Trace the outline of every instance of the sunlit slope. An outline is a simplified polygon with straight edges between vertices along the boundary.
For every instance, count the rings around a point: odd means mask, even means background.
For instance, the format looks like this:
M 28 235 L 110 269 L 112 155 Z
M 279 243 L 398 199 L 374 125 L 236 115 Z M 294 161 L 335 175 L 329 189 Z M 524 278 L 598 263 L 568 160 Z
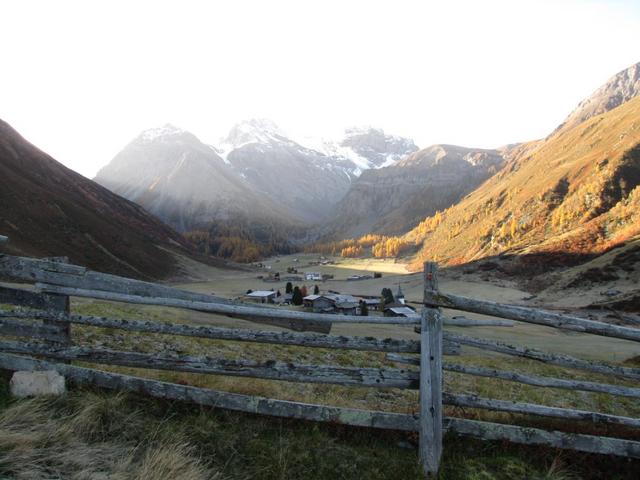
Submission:
M 407 239 L 416 241 L 420 248 L 415 260 L 415 266 L 427 258 L 453 264 L 503 253 L 530 253 L 550 251 L 565 255 L 567 263 L 585 254 L 599 253 L 640 231 L 640 97 L 636 97 L 611 111 L 594 117 L 572 128 L 561 128 L 545 140 L 523 145 L 513 159 L 498 173 L 461 201 L 441 214 L 427 219 L 406 235 Z

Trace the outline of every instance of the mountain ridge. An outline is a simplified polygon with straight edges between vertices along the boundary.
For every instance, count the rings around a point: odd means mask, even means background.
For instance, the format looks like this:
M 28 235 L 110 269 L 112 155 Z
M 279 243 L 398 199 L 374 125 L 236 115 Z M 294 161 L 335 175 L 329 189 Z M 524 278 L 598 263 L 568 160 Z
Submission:
M 163 278 L 177 273 L 178 265 L 169 250 L 190 254 L 194 248 L 183 237 L 145 211 L 142 207 L 119 196 L 66 167 L 27 141 L 7 123 L 0 119 L 0 226 L 3 234 L 9 236 L 10 242 L 2 247 L 4 251 L 20 255 L 51 256 L 68 256 L 72 262 L 97 270 L 141 278 Z

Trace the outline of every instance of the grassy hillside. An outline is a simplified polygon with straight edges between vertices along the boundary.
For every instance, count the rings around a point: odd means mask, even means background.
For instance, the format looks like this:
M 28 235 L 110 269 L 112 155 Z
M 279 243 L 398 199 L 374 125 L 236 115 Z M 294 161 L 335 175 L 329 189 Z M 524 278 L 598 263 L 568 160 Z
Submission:
M 34 256 L 69 256 L 72 262 L 98 270 L 142 278 L 163 278 L 175 272 L 177 265 L 167 248 L 187 253 L 193 248 L 183 237 L 141 208 L 67 168 L 29 143 L 7 124 L 0 120 L 0 234 L 10 236 L 10 243 L 2 247 L 4 252 Z
M 547 139 L 520 146 L 513 159 L 502 170 L 457 204 L 436 216 L 428 218 L 403 238 L 419 245 L 420 249 L 415 261 L 416 266 L 428 258 L 449 264 L 458 264 L 489 256 L 505 253 L 524 255 L 533 266 L 537 263 L 565 265 L 579 262 L 601 253 L 640 233 L 640 98 L 636 98 L 609 112 L 594 117 L 576 127 L 559 130 Z

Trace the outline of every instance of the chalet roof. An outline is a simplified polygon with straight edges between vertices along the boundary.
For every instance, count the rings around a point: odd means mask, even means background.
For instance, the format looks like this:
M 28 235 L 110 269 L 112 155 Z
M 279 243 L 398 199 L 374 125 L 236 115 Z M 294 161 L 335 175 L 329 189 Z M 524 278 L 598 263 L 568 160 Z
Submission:
M 334 303 L 343 303 L 347 302 L 354 303 L 358 304 L 358 299 L 352 295 L 342 294 L 324 294 L 320 296 L 325 298 Z
M 399 302 L 392 302 L 394 303 L 389 303 L 385 305 L 384 309 L 385 311 L 394 308 L 406 308 L 412 310 L 415 314 L 415 310 L 411 307 L 403 303 Z
M 418 315 L 415 311 L 408 307 L 391 307 L 389 310 L 398 315 L 402 315 L 408 317 L 412 317 Z
M 336 302 L 336 306 L 337 308 L 346 309 L 355 308 L 360 304 L 357 302 L 352 302 L 346 301 L 348 302 Z
M 248 294 L 245 295 L 249 297 L 259 298 L 263 298 L 276 295 L 276 292 L 272 291 L 264 291 L 258 290 L 252 292 Z
M 360 298 L 359 301 L 362 301 L 368 305 L 377 305 L 380 303 L 380 299 L 378 298 Z
M 303 298 L 303 300 L 309 301 L 313 301 L 322 296 L 317 294 L 311 294 L 313 295 L 309 295 Z

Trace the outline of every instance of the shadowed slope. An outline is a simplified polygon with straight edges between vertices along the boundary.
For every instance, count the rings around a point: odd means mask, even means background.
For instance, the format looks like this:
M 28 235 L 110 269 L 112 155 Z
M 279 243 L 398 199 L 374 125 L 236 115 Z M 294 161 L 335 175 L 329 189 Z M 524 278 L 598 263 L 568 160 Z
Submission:
M 175 272 L 176 264 L 172 255 L 158 245 L 185 252 L 191 250 L 190 244 L 180 235 L 141 208 L 67 168 L 23 139 L 12 127 L 0 120 L 0 233 L 10 237 L 10 243 L 3 247 L 3 251 L 27 255 L 44 256 L 68 255 L 73 263 L 84 265 L 96 270 L 143 278 L 163 278 Z

